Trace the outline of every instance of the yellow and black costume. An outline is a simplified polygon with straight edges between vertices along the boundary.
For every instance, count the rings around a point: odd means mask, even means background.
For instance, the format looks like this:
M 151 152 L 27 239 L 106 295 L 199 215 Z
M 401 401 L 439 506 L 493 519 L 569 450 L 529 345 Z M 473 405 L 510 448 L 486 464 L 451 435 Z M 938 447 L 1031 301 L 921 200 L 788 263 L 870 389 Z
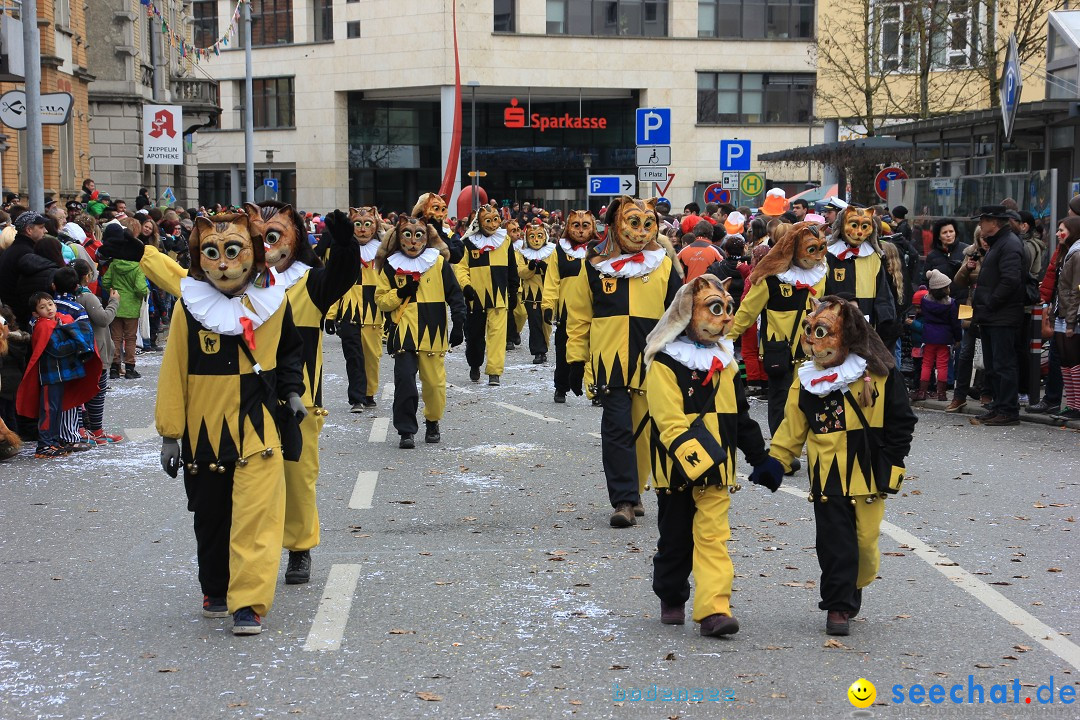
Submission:
M 518 286 L 517 263 L 514 250 L 505 229 L 501 228 L 486 236 L 478 231 L 464 239 L 465 255 L 454 268 L 468 307 L 465 329 L 466 357 L 474 383 L 479 380 L 480 367 L 486 357 L 486 372 L 490 384 L 497 384 L 504 371 L 508 328 L 508 312 L 512 310 L 516 295 L 509 290 Z
M 538 249 L 534 249 L 523 241 L 515 246 L 517 255 L 518 273 L 521 283 L 519 305 L 523 306 L 526 314 L 529 328 L 529 348 L 534 357 L 534 363 L 539 364 L 546 361 L 551 333 L 553 314 L 551 310 L 545 310 L 543 306 L 543 295 L 546 275 L 553 260 L 555 245 L 549 243 Z
M 362 269 L 354 284 L 338 303 L 331 307 L 326 317 L 328 330 L 332 327 L 341 340 L 348 381 L 347 394 L 348 402 L 354 410 L 358 407 L 375 407 L 379 384 L 379 375 L 384 329 L 384 313 L 379 310 L 375 301 L 378 273 L 374 266 L 375 257 L 381 245 L 379 240 L 373 239 L 360 247 Z
M 853 297 L 870 324 L 885 338 L 894 333 L 897 320 L 896 314 L 895 293 L 888 278 L 882 255 L 867 240 L 854 248 L 843 239 L 835 239 L 828 246 L 828 270 L 825 289 L 826 294 Z
M 588 243 L 574 245 L 565 237 L 557 242 L 554 258 L 549 260 L 544 282 L 542 308 L 545 313 L 552 312 L 556 325 L 554 337 L 555 355 L 554 385 L 556 402 L 565 402 L 566 394 L 570 389 L 569 367 L 566 354 L 567 336 L 566 294 L 569 283 L 581 273 L 584 259 L 588 249 Z

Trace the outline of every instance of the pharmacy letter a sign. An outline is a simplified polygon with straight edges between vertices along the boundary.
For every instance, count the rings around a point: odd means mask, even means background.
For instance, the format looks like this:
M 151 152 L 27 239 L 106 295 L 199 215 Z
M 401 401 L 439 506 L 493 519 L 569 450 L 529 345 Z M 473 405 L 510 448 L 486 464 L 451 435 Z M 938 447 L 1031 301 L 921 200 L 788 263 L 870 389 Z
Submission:
M 183 163 L 183 131 L 182 110 L 181 106 L 143 105 L 143 143 L 145 164 L 155 164 L 178 165 Z

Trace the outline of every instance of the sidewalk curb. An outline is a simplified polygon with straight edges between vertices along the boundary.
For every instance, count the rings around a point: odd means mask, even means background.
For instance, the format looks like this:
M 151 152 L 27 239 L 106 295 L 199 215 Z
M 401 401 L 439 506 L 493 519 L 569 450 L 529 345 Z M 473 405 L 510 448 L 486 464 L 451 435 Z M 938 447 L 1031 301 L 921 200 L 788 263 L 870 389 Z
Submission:
M 1075 430 L 1080 430 L 1080 421 L 1058 421 L 1051 418 L 1049 414 L 1043 414 L 1027 413 L 1022 407 L 1019 417 L 1021 422 Z M 912 402 L 913 407 L 925 410 L 944 412 L 950 401 L 925 400 Z M 971 400 L 963 409 L 957 412 L 948 414 L 958 416 L 976 416 L 985 413 L 977 400 Z

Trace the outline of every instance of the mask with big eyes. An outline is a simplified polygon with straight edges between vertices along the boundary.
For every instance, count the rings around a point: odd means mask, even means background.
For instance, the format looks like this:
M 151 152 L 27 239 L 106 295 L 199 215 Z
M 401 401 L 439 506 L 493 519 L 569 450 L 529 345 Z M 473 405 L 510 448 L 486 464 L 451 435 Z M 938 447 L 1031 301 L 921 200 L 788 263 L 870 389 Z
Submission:
M 448 210 L 447 202 L 440 196 L 434 193 L 429 193 L 428 198 L 423 211 L 424 216 L 444 224 Z
M 244 207 L 251 221 L 251 226 L 254 232 L 262 235 L 265 251 L 266 263 L 281 272 L 289 268 L 296 257 L 300 236 L 297 225 L 297 220 L 293 217 L 294 211 L 290 204 L 279 208 L 259 206 L 247 202 Z
M 874 218 L 875 210 L 871 208 L 861 208 L 849 207 L 844 210 L 842 218 L 841 229 L 844 240 L 852 247 L 857 247 L 872 237 L 875 231 L 874 226 Z
M 189 239 L 189 250 L 192 257 L 197 259 L 189 270 L 190 275 L 195 279 L 208 281 L 225 295 L 238 295 L 245 291 L 257 274 L 265 268 L 265 260 L 262 243 L 251 236 L 249 216 L 238 214 L 215 215 L 210 219 L 198 216 Z
M 794 264 L 798 267 L 805 269 L 812 269 L 825 263 L 827 251 L 827 239 L 823 237 L 815 226 L 806 226 L 795 239 Z
M 377 208 L 373 207 L 361 207 L 359 208 L 350 208 L 349 213 L 349 218 L 354 227 L 354 235 L 359 245 L 363 246 L 367 244 L 376 237 L 380 220 Z
M 701 345 L 711 346 L 726 335 L 734 320 L 735 309 L 733 299 L 727 291 L 730 278 L 720 281 L 714 275 L 706 274 L 700 276 L 693 281 L 693 309 L 691 318 L 684 331 L 690 340 Z
M 621 251 L 626 254 L 637 253 L 656 241 L 658 233 L 658 224 L 654 209 L 655 199 L 646 200 L 624 197 L 617 202 L 614 219 L 610 217 L 611 209 L 609 208 L 609 225 L 614 231 L 615 241 Z
M 806 318 L 803 323 L 803 332 L 800 342 L 803 351 L 816 367 L 824 369 L 841 365 L 847 357 L 848 351 L 843 335 L 843 322 L 838 306 L 823 301 Z
M 596 237 L 595 224 L 595 220 L 591 213 L 586 211 L 575 210 L 570 212 L 566 226 L 565 237 L 570 240 L 572 244 L 581 245 L 595 238 Z
M 525 237 L 527 246 L 534 250 L 538 250 L 542 248 L 547 244 L 548 236 L 547 229 L 542 225 L 531 224 L 526 228 Z
M 482 206 L 477 212 L 478 216 L 476 224 L 484 236 L 491 236 L 498 230 L 502 223 L 502 219 L 497 211 L 489 206 Z
M 402 253 L 411 258 L 419 256 L 428 246 L 428 225 L 418 218 L 402 217 L 396 227 L 396 231 Z
M 518 222 L 514 220 L 511 220 L 506 223 L 507 234 L 512 243 L 522 239 L 524 233 Z

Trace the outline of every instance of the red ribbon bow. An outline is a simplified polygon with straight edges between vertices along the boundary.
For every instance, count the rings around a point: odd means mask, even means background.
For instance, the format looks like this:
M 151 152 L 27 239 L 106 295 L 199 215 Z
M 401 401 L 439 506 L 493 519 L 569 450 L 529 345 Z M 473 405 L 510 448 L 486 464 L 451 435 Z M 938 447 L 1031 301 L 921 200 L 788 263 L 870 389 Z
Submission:
M 241 317 L 239 321 L 243 329 L 243 338 L 250 350 L 254 351 L 256 346 L 255 343 L 254 328 L 251 319 L 247 317 Z
M 844 250 L 837 254 L 838 259 L 843 260 L 849 256 L 855 254 L 859 253 L 859 248 L 855 247 L 849 247 L 844 249 Z
M 613 270 L 620 271 L 628 262 L 636 262 L 640 263 L 645 261 L 645 257 L 642 252 L 638 252 L 633 255 L 615 260 L 612 263 Z
M 703 386 L 709 384 L 714 374 L 722 371 L 725 366 L 723 360 L 719 357 L 714 356 L 707 374 L 702 384 Z
M 571 246 L 573 251 L 577 252 L 584 248 L 588 247 L 588 241 L 579 244 L 571 242 L 569 243 Z
M 397 269 L 395 274 L 399 276 L 407 276 L 411 277 L 415 281 L 419 282 L 421 278 L 421 273 L 413 271 L 409 271 L 400 269 Z
M 838 374 L 834 372 L 811 380 L 811 386 L 815 386 L 820 383 L 827 382 L 832 382 L 838 379 Z
M 362 267 L 367 268 L 368 268 L 372 267 L 373 263 L 373 261 L 367 261 L 361 260 L 362 264 Z
M 811 295 L 816 296 L 816 290 L 813 286 L 800 282 L 796 282 L 794 286 L 797 290 L 808 289 Z

